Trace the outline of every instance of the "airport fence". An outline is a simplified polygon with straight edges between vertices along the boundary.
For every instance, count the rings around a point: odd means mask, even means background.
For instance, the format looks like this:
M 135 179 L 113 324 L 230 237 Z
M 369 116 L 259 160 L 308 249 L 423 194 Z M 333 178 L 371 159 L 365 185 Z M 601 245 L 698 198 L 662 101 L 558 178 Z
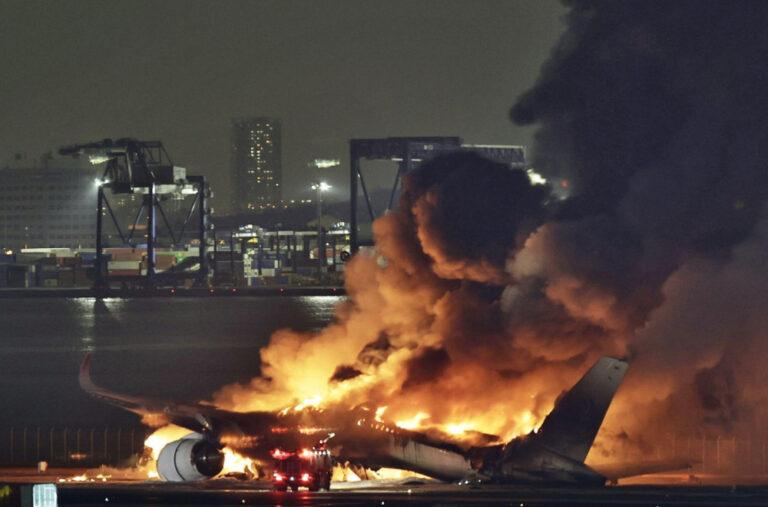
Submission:
M 673 458 L 686 458 L 691 460 L 693 474 L 697 473 L 717 475 L 740 476 L 763 475 L 768 474 L 768 439 L 741 439 L 734 437 L 715 437 L 713 438 L 672 438 L 670 450 Z M 667 452 L 657 451 L 661 459 L 669 456 Z
M 768 475 L 768 438 L 708 437 L 695 437 L 665 436 L 658 439 L 654 448 L 647 452 L 634 451 L 619 452 L 616 461 L 627 462 L 640 462 L 673 460 L 678 461 L 687 461 L 691 466 L 687 473 L 707 475 L 737 477 L 763 476 Z M 605 463 L 610 463 L 611 459 L 607 458 Z M 599 459 L 597 463 L 602 463 Z
M 51 428 L 29 427 L 8 427 L 0 430 L 0 466 L 34 466 L 43 460 L 53 467 L 96 467 L 102 465 L 114 466 L 126 462 L 144 451 L 144 442 L 151 431 L 143 427 L 113 428 Z

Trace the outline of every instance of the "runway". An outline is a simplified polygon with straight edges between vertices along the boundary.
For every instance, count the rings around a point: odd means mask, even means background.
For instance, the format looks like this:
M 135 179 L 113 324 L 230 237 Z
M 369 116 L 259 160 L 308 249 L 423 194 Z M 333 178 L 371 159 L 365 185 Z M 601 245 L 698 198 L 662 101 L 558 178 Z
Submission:
M 334 483 L 330 491 L 285 493 L 273 492 L 269 482 L 218 479 L 195 483 L 176 484 L 153 481 L 123 480 L 106 480 L 58 482 L 64 470 L 50 470 L 45 475 L 26 469 L 0 470 L 0 484 L 10 483 L 48 482 L 57 484 L 58 505 L 100 505 L 111 504 L 136 506 L 153 505 L 287 505 L 314 506 L 351 505 L 387 506 L 408 505 L 456 506 L 469 505 L 544 506 L 574 505 L 671 506 L 689 505 L 696 506 L 768 506 L 768 486 L 639 485 L 595 487 L 521 486 L 502 486 L 496 485 L 464 486 L 416 481 L 373 481 Z M 68 476 L 73 477 L 77 471 L 67 470 Z
M 591 488 L 485 486 L 473 488 L 450 485 L 402 485 L 398 486 L 338 489 L 333 488 L 328 492 L 311 493 L 302 491 L 295 493 L 281 493 L 269 491 L 269 485 L 212 485 L 200 486 L 154 484 L 150 485 L 114 485 L 101 486 L 77 485 L 60 488 L 59 497 L 60 505 L 88 505 L 110 503 L 138 505 L 146 504 L 225 505 L 311 505 L 315 506 L 338 505 L 433 505 L 437 506 L 468 505 L 507 505 L 522 506 L 585 505 L 669 506 L 680 505 L 715 506 L 752 506 L 768 504 L 768 487 L 686 487 L 630 486 Z

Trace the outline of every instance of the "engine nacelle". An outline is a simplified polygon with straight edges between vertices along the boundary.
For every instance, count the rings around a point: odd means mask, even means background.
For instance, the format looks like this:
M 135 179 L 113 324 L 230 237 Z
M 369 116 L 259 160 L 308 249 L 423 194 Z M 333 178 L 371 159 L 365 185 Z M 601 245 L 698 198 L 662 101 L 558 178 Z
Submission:
M 196 481 L 213 477 L 222 471 L 224 463 L 224 455 L 215 443 L 210 442 L 198 433 L 193 433 L 179 440 L 174 441 L 166 445 L 161 451 L 157 460 L 157 472 L 164 481 L 175 482 Z

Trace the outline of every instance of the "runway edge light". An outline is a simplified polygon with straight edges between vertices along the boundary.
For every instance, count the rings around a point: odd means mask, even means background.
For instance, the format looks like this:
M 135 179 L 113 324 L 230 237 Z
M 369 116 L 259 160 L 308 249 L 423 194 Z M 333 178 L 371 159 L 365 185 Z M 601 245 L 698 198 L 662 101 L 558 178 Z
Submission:
M 0 484 L 0 505 L 18 505 L 24 507 L 56 507 L 58 506 L 56 485 L 51 483 L 35 484 L 9 484 Z

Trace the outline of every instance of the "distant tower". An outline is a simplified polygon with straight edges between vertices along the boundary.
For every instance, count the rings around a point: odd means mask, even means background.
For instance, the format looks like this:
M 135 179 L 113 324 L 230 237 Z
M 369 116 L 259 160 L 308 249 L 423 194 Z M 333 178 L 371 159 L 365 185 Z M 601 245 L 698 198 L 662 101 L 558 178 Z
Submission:
M 281 200 L 281 128 L 279 120 L 270 118 L 245 118 L 232 120 L 231 152 L 232 213 L 240 213 L 270 208 L 279 204 Z

